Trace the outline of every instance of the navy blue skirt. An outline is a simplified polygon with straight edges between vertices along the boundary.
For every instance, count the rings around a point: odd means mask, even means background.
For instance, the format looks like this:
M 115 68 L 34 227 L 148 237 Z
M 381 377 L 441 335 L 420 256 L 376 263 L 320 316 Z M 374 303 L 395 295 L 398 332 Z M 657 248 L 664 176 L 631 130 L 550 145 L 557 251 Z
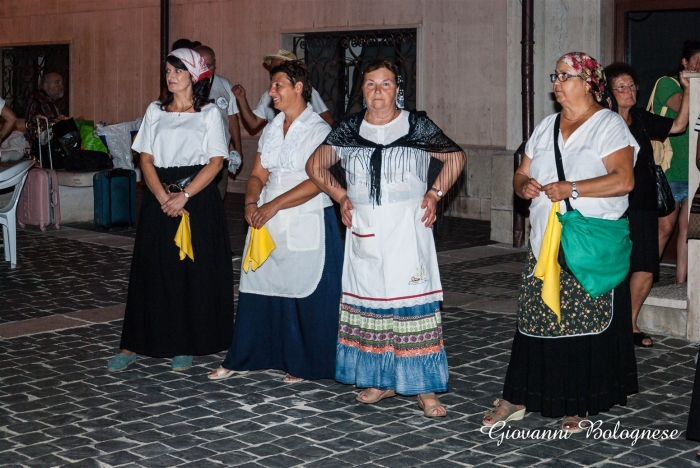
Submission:
M 315 291 L 305 298 L 288 298 L 241 292 L 234 324 L 232 344 L 221 366 L 230 370 L 279 369 L 293 376 L 309 380 L 316 379 L 333 379 L 335 375 L 335 362 L 341 292 L 343 253 L 336 216 L 332 206 L 324 209 L 325 241 L 325 264 L 321 279 Z

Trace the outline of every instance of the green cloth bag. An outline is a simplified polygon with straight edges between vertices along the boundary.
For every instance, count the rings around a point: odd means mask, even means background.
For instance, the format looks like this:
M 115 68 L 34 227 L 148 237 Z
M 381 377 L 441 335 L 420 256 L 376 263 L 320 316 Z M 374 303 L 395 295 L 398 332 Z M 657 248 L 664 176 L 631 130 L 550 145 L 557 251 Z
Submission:
M 629 234 L 629 222 L 627 218 L 622 218 L 615 220 L 585 217 L 577 210 L 572 210 L 562 214 L 556 213 L 562 225 L 561 242 L 561 247 L 564 251 L 567 266 L 589 295 L 594 299 L 601 295 L 610 291 L 621 283 L 627 275 L 630 267 L 630 260 L 632 244 Z
M 95 136 L 94 127 L 88 124 L 84 124 L 86 125 L 79 126 L 80 136 L 81 136 L 82 144 L 83 149 L 88 150 L 98 151 L 108 153 L 107 149 L 99 137 Z

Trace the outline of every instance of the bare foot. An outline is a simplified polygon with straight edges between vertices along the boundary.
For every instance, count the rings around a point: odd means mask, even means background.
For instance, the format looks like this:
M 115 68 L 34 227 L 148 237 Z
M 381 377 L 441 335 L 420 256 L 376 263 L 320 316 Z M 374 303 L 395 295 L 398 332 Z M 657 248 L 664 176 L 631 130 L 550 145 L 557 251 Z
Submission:
M 283 381 L 286 383 L 294 383 L 303 381 L 304 379 L 292 376 L 293 375 L 288 374 L 287 373 L 283 379 Z
M 446 415 L 446 409 L 440 402 L 434 393 L 420 394 L 419 405 L 422 409 L 429 408 L 433 408 L 426 413 L 425 412 L 425 416 L 430 417 L 441 417 Z
M 366 402 L 374 400 L 380 397 L 385 391 L 373 388 L 367 388 L 358 393 L 357 399 L 363 402 Z

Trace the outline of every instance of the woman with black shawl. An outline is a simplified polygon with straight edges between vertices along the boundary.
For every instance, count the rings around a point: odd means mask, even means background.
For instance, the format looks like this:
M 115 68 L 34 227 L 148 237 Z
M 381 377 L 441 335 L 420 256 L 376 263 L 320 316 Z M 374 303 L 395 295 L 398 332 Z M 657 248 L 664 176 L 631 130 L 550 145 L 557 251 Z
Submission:
M 439 302 L 443 297 L 431 227 L 437 218 L 437 203 L 455 182 L 462 171 L 466 157 L 461 148 L 451 140 L 422 112 L 401 110 L 400 77 L 394 64 L 379 60 L 368 63 L 362 75 L 362 88 L 367 109 L 349 117 L 332 132 L 309 160 L 306 167 L 308 175 L 318 186 L 340 204 L 342 221 L 348 227 L 343 269 L 341 311 L 336 361 L 336 380 L 364 388 L 356 398 L 359 402 L 371 404 L 398 394 L 417 395 L 419 406 L 427 417 L 442 417 L 447 413 L 434 393 L 448 390 L 448 367 L 443 341 Z M 332 176 L 329 169 L 340 161 L 347 184 L 347 190 Z M 438 174 L 430 184 L 430 172 Z M 434 157 L 441 164 L 429 164 Z

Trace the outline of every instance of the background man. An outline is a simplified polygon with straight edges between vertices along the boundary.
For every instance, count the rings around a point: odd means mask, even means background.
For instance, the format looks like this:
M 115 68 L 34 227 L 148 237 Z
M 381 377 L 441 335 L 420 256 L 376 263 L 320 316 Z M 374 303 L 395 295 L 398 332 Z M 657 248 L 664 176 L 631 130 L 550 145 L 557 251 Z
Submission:
M 272 100 L 267 91 L 264 92 L 255 110 L 251 110 L 246 98 L 245 90 L 239 83 L 233 87 L 233 92 L 240 106 L 241 115 L 244 122 L 251 135 L 257 134 L 264 125 L 275 117 L 277 113 L 272 104 Z M 263 57 L 263 67 L 269 71 L 285 61 L 297 60 L 297 57 L 292 53 L 283 49 L 279 49 L 277 53 L 267 55 Z M 312 92 L 311 103 L 314 111 L 328 123 L 332 127 L 334 122 L 332 117 L 324 102 L 317 91 L 312 88 Z
M 54 100 L 62 98 L 64 94 L 64 87 L 62 75 L 54 72 L 50 72 L 43 75 L 40 81 L 40 90 L 36 92 L 28 104 L 25 118 L 26 122 L 36 122 L 36 115 L 42 115 L 50 120 L 55 120 L 62 115 Z
M 214 51 L 210 47 L 203 45 L 199 45 L 193 49 L 202 56 L 207 66 L 212 73 L 213 77 L 209 97 L 218 108 L 226 121 L 228 121 L 225 137 L 229 143 L 229 150 L 233 149 L 242 155 L 241 136 L 238 115 L 239 111 L 236 104 L 236 100 L 232 92 L 232 86 L 229 80 L 217 74 L 216 73 L 216 60 Z M 226 185 L 228 181 L 228 169 L 225 164 L 224 167 L 216 180 L 223 200 L 226 190 Z

